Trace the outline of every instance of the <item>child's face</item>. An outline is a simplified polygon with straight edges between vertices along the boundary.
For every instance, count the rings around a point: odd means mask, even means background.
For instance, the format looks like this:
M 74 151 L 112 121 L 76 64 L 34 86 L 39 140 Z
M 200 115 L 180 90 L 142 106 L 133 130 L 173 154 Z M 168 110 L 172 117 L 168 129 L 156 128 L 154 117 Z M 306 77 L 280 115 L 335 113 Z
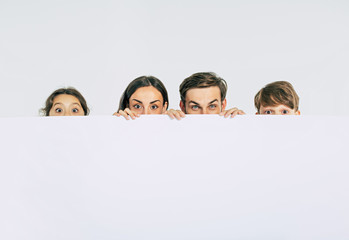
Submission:
M 52 107 L 49 113 L 49 116 L 84 116 L 84 111 L 81 105 L 79 100 L 74 96 L 66 94 L 60 94 L 54 98 Z
M 295 110 L 288 107 L 284 105 L 277 105 L 275 106 L 261 106 L 259 110 L 259 111 L 260 112 L 255 114 L 270 115 L 300 115 L 300 111 L 295 111 Z

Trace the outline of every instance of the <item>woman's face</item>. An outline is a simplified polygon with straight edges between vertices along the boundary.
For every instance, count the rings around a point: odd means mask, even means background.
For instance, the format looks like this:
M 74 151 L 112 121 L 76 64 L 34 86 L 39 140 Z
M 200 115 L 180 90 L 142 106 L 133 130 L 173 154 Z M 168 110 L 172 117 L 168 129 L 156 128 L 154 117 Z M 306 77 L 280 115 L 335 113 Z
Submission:
M 142 87 L 137 89 L 131 96 L 129 100 L 129 109 L 139 114 L 161 114 L 165 112 L 167 107 L 167 101 L 165 104 L 161 94 L 157 89 L 152 86 L 148 86 L 146 87 Z
M 66 94 L 60 94 L 53 99 L 53 104 L 49 112 L 49 116 L 84 116 L 84 111 L 79 100 L 74 96 Z

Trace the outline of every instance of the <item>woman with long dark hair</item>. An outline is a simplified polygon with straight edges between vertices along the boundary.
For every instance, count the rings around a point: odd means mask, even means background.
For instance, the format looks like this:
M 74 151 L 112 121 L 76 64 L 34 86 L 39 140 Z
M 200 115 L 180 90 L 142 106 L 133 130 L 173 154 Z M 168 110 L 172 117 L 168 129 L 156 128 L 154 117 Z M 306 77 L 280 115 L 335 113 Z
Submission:
M 153 76 L 142 76 L 133 80 L 127 87 L 122 95 L 120 100 L 118 112 L 114 113 L 114 115 L 119 116 L 124 116 L 128 121 L 130 118 L 134 119 L 138 117 L 143 114 L 167 114 L 167 111 L 169 103 L 168 94 L 166 89 L 164 85 L 160 80 Z

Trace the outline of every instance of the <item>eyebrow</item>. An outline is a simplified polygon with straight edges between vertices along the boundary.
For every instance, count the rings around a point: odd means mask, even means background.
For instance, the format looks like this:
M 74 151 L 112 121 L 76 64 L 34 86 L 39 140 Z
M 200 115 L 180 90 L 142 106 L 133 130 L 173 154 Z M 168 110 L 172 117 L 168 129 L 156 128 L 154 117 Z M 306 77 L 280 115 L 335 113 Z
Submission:
M 189 100 L 189 104 L 192 103 L 197 105 L 201 105 L 200 104 L 196 102 L 191 100 L 190 102 Z M 210 102 L 208 103 L 211 104 L 217 101 L 218 103 L 218 101 L 219 100 L 215 99 Z
M 73 103 L 70 105 L 77 105 L 81 107 L 81 104 L 76 102 L 77 103 Z
M 142 104 L 142 102 L 136 99 L 132 99 L 130 100 L 135 101 Z
M 196 103 L 196 102 L 191 100 L 190 102 L 189 100 L 189 104 L 192 103 L 197 105 L 201 105 L 198 103 Z
M 149 103 L 152 104 L 156 102 L 160 102 L 160 100 L 155 100 Z M 142 102 L 136 99 L 132 99 L 130 100 L 137 101 L 139 103 L 144 104 Z
M 70 105 L 76 105 L 81 106 L 80 103 L 76 102 L 75 102 Z M 64 105 L 60 102 L 58 102 L 54 104 L 53 107 L 59 104 L 62 105 Z

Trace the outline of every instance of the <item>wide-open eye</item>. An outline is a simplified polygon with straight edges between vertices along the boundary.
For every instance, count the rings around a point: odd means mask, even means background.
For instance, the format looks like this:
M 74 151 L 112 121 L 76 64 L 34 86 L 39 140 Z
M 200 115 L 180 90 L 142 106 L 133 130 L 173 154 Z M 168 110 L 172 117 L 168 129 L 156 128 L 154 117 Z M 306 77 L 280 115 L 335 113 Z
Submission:
M 157 105 L 153 105 L 149 108 L 151 108 L 151 110 L 155 110 L 159 108 L 158 107 Z
M 55 111 L 57 113 L 61 113 L 63 110 L 60 108 L 56 108 Z
M 271 110 L 267 110 L 263 113 L 268 114 L 272 114 L 272 111 Z
M 284 110 L 283 109 L 282 114 L 288 114 L 290 112 L 288 110 Z
M 78 113 L 79 111 L 79 109 L 77 108 L 73 108 L 72 111 L 74 113 Z
M 136 109 L 141 109 L 141 105 L 137 104 L 136 103 L 133 107 Z

